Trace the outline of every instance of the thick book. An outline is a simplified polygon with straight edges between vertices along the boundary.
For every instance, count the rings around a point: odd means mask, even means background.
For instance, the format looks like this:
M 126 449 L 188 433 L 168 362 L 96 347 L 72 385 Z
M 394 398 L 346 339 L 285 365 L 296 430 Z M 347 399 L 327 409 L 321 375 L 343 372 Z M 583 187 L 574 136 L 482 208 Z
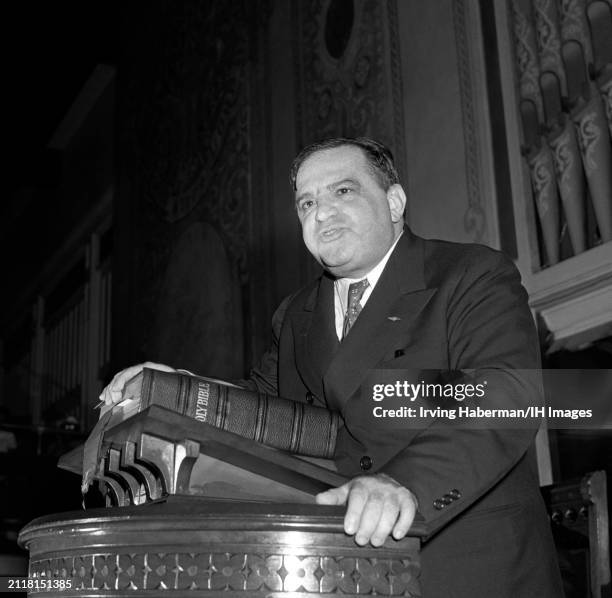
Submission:
M 275 448 L 310 457 L 332 458 L 334 454 L 340 415 L 326 409 L 245 389 L 229 383 L 179 372 L 167 372 L 146 368 L 126 384 L 122 400 L 114 409 L 108 428 L 153 405 L 169 409 L 195 420 Z
M 60 459 L 59 467 L 84 476 L 86 492 L 91 481 L 98 479 L 103 485 L 110 481 L 114 486 L 118 482 L 126 492 L 129 485 L 121 483 L 127 476 L 146 470 L 155 478 L 164 479 L 164 495 L 189 495 L 237 500 L 259 500 L 282 502 L 312 503 L 316 494 L 348 482 L 347 478 L 337 473 L 333 460 L 308 457 L 299 457 L 223 430 L 167 409 L 154 405 L 125 420 L 90 436 L 85 446 L 78 447 Z M 186 459 L 185 463 L 192 463 L 185 471 L 181 456 L 185 457 L 185 442 L 192 445 L 197 444 L 199 452 L 196 460 Z M 111 450 L 121 455 L 115 459 L 110 458 Z M 156 496 L 151 495 L 147 500 L 160 498 L 159 491 Z M 88 450 L 88 445 L 93 438 L 92 450 Z

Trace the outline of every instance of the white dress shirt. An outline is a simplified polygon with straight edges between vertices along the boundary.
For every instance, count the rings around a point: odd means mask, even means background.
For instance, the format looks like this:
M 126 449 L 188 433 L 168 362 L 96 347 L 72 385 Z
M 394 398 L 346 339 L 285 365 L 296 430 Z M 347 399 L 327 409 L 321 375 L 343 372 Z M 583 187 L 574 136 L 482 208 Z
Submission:
M 334 281 L 334 290 L 335 326 L 338 339 L 342 340 L 343 327 L 348 301 L 348 291 L 350 284 L 360 281 L 367 277 L 369 285 L 365 290 L 359 304 L 364 307 L 372 293 L 387 263 L 390 256 L 403 233 L 403 230 L 385 255 L 380 261 L 366 276 L 355 279 L 349 278 L 339 278 Z

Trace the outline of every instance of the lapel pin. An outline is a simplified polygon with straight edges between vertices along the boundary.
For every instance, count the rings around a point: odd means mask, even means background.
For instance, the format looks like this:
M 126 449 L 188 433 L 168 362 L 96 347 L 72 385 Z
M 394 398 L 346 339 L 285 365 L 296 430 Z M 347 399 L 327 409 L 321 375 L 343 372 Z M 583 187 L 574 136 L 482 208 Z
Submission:
M 396 322 L 401 320 L 401 318 L 396 316 L 389 316 L 387 319 L 393 322 Z

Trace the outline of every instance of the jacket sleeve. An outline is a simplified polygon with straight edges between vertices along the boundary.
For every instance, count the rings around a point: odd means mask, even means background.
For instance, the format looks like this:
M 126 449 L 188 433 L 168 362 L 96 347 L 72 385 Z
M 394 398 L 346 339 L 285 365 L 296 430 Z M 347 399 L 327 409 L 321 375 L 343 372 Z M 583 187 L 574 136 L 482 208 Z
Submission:
M 482 250 L 473 253 L 456 267 L 453 282 L 447 289 L 447 340 L 451 370 L 475 370 L 476 382 L 487 380 L 487 391 L 479 404 L 484 408 L 516 408 L 542 404 L 539 364 L 539 351 L 535 328 L 518 272 L 511 261 L 498 252 Z M 381 471 L 393 477 L 417 495 L 419 510 L 434 531 L 449 521 L 485 494 L 509 472 L 525 454 L 532 442 L 538 426 L 536 419 L 516 429 L 473 429 L 457 426 L 457 421 L 438 418 L 412 438 L 411 442 L 382 467 Z
M 250 390 L 262 392 L 274 396 L 278 396 L 278 353 L 280 333 L 285 314 L 293 296 L 294 295 L 290 295 L 283 300 L 273 315 L 272 320 L 272 341 L 270 346 L 267 351 L 263 354 L 259 361 L 251 370 L 247 379 L 237 381 L 236 383 Z

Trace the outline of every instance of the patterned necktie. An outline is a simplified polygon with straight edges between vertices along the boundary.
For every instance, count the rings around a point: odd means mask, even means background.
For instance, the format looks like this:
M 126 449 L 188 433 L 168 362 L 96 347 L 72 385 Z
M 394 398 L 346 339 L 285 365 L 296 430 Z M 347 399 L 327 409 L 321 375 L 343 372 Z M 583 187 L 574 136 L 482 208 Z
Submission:
M 362 309 L 360 301 L 365 291 L 369 284 L 367 278 L 360 281 L 349 285 L 348 296 L 348 305 L 344 320 L 343 327 L 342 338 L 344 339 L 355 322 Z

